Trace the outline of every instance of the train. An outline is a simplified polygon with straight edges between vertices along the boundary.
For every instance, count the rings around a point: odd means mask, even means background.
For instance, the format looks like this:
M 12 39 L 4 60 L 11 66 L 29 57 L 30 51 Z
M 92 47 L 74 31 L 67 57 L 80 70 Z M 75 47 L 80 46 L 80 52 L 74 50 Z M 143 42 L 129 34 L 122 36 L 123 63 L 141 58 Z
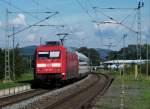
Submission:
M 58 81 L 67 81 L 75 79 L 79 79 L 84 77 L 88 75 L 90 71 L 89 60 L 89 58 L 83 54 L 78 52 L 72 48 L 66 47 L 63 45 L 58 41 L 50 41 L 43 45 L 37 46 L 35 51 L 34 58 L 32 64 L 34 71 L 34 83 L 40 82 L 45 83 L 52 83 Z

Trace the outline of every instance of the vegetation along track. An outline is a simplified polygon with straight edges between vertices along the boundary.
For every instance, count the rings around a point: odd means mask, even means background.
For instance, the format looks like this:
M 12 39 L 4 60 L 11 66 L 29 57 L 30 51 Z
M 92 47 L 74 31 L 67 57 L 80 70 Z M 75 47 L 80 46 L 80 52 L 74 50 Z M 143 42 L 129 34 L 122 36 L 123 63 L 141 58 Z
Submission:
M 37 102 L 38 103 L 33 103 L 30 107 L 26 107 L 26 109 L 84 109 L 82 108 L 86 109 L 90 107 L 91 100 L 92 102 L 96 96 L 100 94 L 101 96 L 105 92 L 112 82 L 113 78 L 109 76 L 102 74 L 98 74 L 94 73 L 96 74 L 91 74 L 95 77 L 91 79 L 90 78 L 90 82 L 77 87 L 76 88 L 71 90 L 67 90 L 68 92 L 65 91 L 64 94 L 58 96 L 56 101 L 54 102 L 53 102 L 49 99 L 53 99 L 50 97 L 48 99 L 48 97 Z M 82 86 L 85 85 L 86 87 Z M 91 81 L 92 79 L 92 83 Z M 65 94 L 66 93 L 68 94 Z
M 11 105 L 18 102 L 31 98 L 35 96 L 43 94 L 47 92 L 48 92 L 48 90 L 40 89 L 35 89 L 31 90 L 21 93 L 10 96 L 5 97 L 1 98 L 0 99 L 0 108 L 10 105 Z

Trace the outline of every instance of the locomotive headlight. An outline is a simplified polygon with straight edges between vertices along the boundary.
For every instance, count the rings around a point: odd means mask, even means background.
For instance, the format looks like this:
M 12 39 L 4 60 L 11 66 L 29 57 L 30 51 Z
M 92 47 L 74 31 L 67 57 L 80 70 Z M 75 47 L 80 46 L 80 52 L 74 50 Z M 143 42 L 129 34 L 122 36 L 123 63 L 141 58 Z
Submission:
M 61 63 L 52 63 L 52 65 L 51 63 L 52 67 L 61 67 Z
M 37 64 L 37 67 L 42 68 L 42 67 L 46 67 L 46 64 Z
M 65 73 L 62 73 L 62 75 L 65 75 Z
M 60 51 L 50 51 L 49 57 L 52 58 L 56 58 L 60 57 Z

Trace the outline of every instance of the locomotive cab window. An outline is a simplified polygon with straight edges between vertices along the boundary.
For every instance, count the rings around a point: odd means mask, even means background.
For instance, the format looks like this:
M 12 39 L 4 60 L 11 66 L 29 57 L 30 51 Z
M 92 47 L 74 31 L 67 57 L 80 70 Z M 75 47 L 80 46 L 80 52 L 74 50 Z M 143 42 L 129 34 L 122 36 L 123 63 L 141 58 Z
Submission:
M 49 58 L 59 58 L 60 56 L 60 51 L 50 51 Z
M 49 58 L 49 52 L 38 52 L 38 58 L 46 59 Z

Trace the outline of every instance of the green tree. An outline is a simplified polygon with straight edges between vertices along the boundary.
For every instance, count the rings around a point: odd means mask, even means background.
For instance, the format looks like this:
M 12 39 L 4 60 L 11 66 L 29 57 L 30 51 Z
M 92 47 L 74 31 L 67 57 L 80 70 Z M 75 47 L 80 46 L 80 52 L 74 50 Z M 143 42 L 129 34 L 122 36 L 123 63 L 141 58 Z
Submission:
M 88 57 L 89 57 L 89 49 L 86 47 L 82 47 L 77 50 L 82 53 Z
M 27 69 L 27 64 L 26 60 L 24 60 L 20 53 L 20 50 L 18 46 L 16 46 L 15 51 L 15 75 L 16 77 L 20 77 L 21 75 L 22 74 L 26 72 L 28 68 Z M 12 55 L 12 50 L 11 52 L 11 57 L 14 57 Z M 11 70 L 12 68 L 14 66 L 11 66 Z M 11 63 L 12 63 L 12 58 L 11 59 Z M 12 65 L 13 64 L 11 64 L 11 65 Z
M 123 51 L 124 53 L 125 60 L 126 59 L 136 60 L 137 58 L 137 45 L 128 45 L 128 47 L 122 48 L 118 51 L 112 51 L 109 53 L 107 58 L 110 60 L 121 59 L 123 59 Z M 147 53 L 147 44 L 143 44 L 142 46 L 141 44 L 141 58 L 143 59 L 147 59 L 146 55 Z M 148 49 L 149 47 L 148 51 L 150 51 L 150 44 L 149 46 L 148 44 Z M 150 52 L 149 52 L 148 56 L 149 54 L 149 59 L 150 57 Z
M 81 47 L 81 49 L 80 47 L 78 51 L 82 53 L 91 59 L 90 60 L 91 65 L 95 66 L 93 65 L 99 65 L 100 63 L 100 59 L 99 54 L 94 48 L 90 48 L 90 49 L 85 47 Z
M 5 63 L 5 56 L 4 58 L 5 54 L 4 50 L 0 49 L 0 79 L 3 79 L 4 77 L 5 66 L 4 61 Z
M 24 59 L 20 52 L 20 50 L 18 46 L 16 46 L 15 50 L 14 48 L 15 54 L 15 74 L 16 78 L 20 77 L 23 73 L 25 73 L 29 71 L 29 64 L 26 59 Z M 5 65 L 5 51 L 4 50 L 0 48 L 0 78 L 1 80 L 4 79 Z M 13 50 L 10 50 L 10 63 L 11 77 L 12 79 L 13 64 Z
M 120 58 L 120 56 L 117 51 L 110 51 L 107 57 L 105 57 L 109 60 L 118 59 Z

